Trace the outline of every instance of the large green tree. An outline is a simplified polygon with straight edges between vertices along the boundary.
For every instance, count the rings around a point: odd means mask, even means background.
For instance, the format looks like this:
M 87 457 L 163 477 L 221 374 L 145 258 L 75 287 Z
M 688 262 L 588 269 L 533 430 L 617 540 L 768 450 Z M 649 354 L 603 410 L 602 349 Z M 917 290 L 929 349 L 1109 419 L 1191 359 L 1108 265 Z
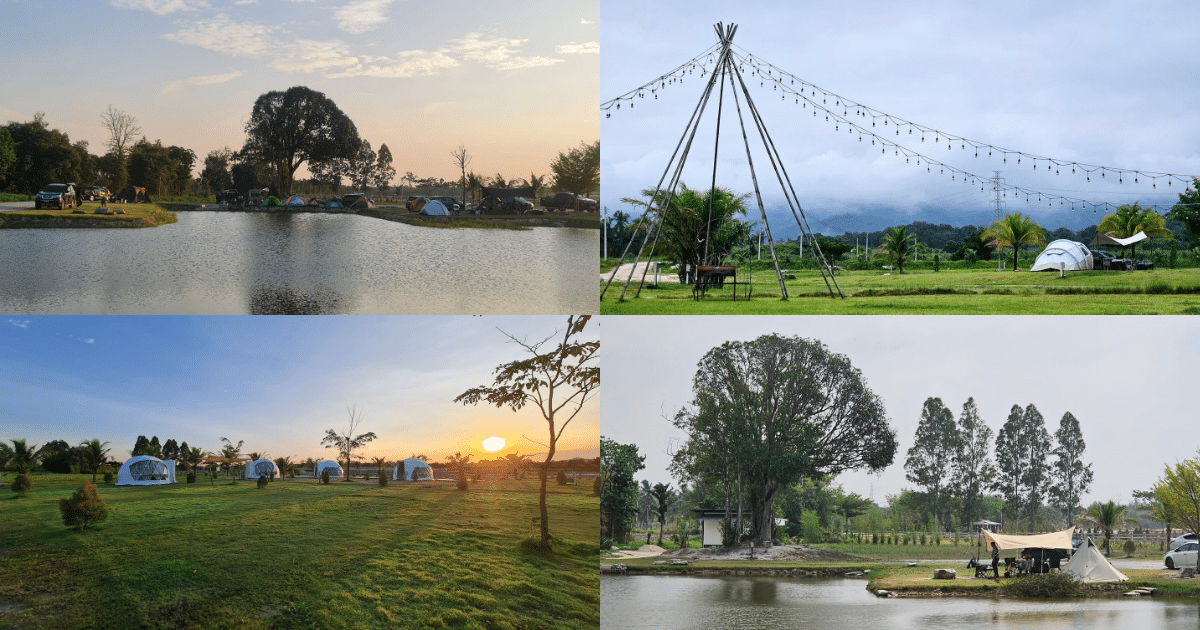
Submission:
M 671 488 L 669 484 L 656 483 L 650 490 L 654 505 L 654 510 L 660 529 L 658 540 L 658 544 L 662 546 L 662 535 L 667 513 L 672 506 L 675 498 Z
M 960 449 L 958 430 L 951 411 L 945 406 L 940 398 L 930 397 L 924 402 L 912 447 L 908 450 L 905 465 L 906 479 L 925 488 L 931 500 L 934 517 L 941 523 L 944 493 L 949 485 L 955 455 Z
M 899 273 L 903 273 L 904 263 L 915 253 L 915 245 L 905 226 L 899 227 L 888 227 L 883 237 L 882 244 L 883 249 L 887 252 L 894 265 L 896 265 Z
M 6 191 L 33 195 L 48 183 L 78 183 L 82 178 L 81 170 L 87 157 L 86 144 L 72 144 L 67 134 L 55 129 L 50 129 L 42 113 L 37 113 L 32 121 L 24 123 L 10 122 L 4 127 L 11 138 L 14 151 L 14 161 L 0 181 L 0 188 Z
M 1177 525 L 1193 532 L 1200 532 L 1200 458 L 1193 458 L 1165 468 L 1164 475 L 1155 486 L 1155 495 L 1165 505 L 1165 510 Z M 1200 554 L 1197 554 L 1196 572 L 1200 573 Z
M 1023 411 L 1019 405 L 1012 406 L 1008 419 L 997 435 L 996 458 L 1000 473 L 993 487 L 1004 495 L 1011 515 L 1033 519 L 1044 501 L 1049 470 L 1050 436 L 1045 427 L 1044 418 L 1034 405 L 1030 404 Z
M 1161 237 L 1169 240 L 1173 237 L 1171 231 L 1166 228 L 1163 216 L 1148 208 L 1142 208 L 1136 203 L 1119 206 L 1115 213 L 1104 217 L 1097 226 L 1098 231 L 1114 238 L 1127 238 L 1142 232 L 1151 237 Z M 1131 257 L 1136 258 L 1136 242 L 1132 247 Z
M 383 195 L 385 190 L 396 175 L 396 170 L 393 165 L 393 157 L 391 152 L 386 144 L 381 144 L 377 154 L 376 164 L 373 173 L 372 185 L 378 190 L 380 195 Z
M 151 143 L 143 139 L 132 146 L 129 153 L 128 166 L 130 181 L 133 185 L 146 187 L 148 195 L 176 196 L 186 194 L 192 180 L 191 174 L 195 159 L 194 152 L 183 147 L 175 146 L 163 146 L 160 140 Z
M 109 169 L 110 187 L 114 193 L 123 190 L 129 182 L 128 160 L 129 152 L 136 139 L 143 132 L 133 116 L 110 105 L 101 115 L 102 126 L 109 132 L 110 136 L 106 144 L 109 149 L 111 165 Z M 144 180 L 136 185 L 145 186 Z
M 971 396 L 964 404 L 958 420 L 958 434 L 960 447 L 954 454 L 953 466 L 950 482 L 954 495 L 961 501 L 963 522 L 972 523 L 983 516 L 983 503 L 985 490 L 990 487 L 997 476 L 996 468 L 991 456 L 993 432 L 979 416 L 975 402 Z
M 294 174 L 301 164 L 323 162 L 338 158 L 351 159 L 361 147 L 358 131 L 351 119 L 337 107 L 335 103 L 323 94 L 301 85 L 284 91 L 271 91 L 260 96 L 255 103 L 245 129 L 248 135 L 243 151 L 247 155 L 275 165 L 275 195 L 285 195 L 291 191 Z
M 615 541 L 626 541 L 637 515 L 639 495 L 637 483 L 633 475 L 644 467 L 644 456 L 638 454 L 638 447 L 633 444 L 623 445 L 602 436 L 600 441 L 601 485 L 601 535 Z
M 233 184 L 230 169 L 233 152 L 229 147 L 210 151 L 204 161 L 204 166 L 199 178 L 210 194 L 219 192 L 231 188 Z
M 1007 247 L 1013 247 L 1013 269 L 1017 271 L 1017 260 L 1019 248 L 1024 245 L 1046 245 L 1045 230 L 1028 216 L 1023 216 L 1017 213 L 1007 215 L 995 222 L 982 233 L 981 237 L 985 240 L 994 240 L 1000 248 Z
M 681 183 L 677 194 L 669 195 L 659 190 L 659 198 L 648 202 L 626 198 L 621 201 L 647 207 L 659 215 L 661 236 L 671 251 L 672 258 L 679 266 L 680 282 L 691 284 L 694 280 L 697 265 L 722 265 L 737 244 L 744 242 L 752 229 L 752 224 L 739 220 L 737 216 L 746 214 L 745 204 L 750 194 L 737 195 L 726 188 L 694 190 Z M 654 190 L 643 190 L 643 195 L 650 199 L 654 194 Z
M 1078 420 L 1069 411 L 1063 414 L 1058 430 L 1054 433 L 1056 446 L 1052 452 L 1055 458 L 1050 474 L 1052 484 L 1049 491 L 1052 502 L 1063 512 L 1066 522 L 1072 522 L 1075 510 L 1079 504 L 1081 496 L 1089 490 L 1093 477 L 1091 465 L 1083 462 L 1083 453 L 1086 447 Z
M 1168 215 L 1172 219 L 1182 221 L 1186 224 L 1193 236 L 1200 237 L 1200 178 L 1194 180 L 1192 185 L 1179 194 L 1179 201 L 1173 206 Z
M 550 166 L 554 179 L 553 185 L 556 190 L 568 192 L 578 195 L 586 195 L 598 189 L 600 184 L 600 141 L 598 140 L 591 145 L 581 142 L 579 147 L 560 153 Z M 578 210 L 577 200 L 574 208 Z
M 731 428 L 736 460 L 744 467 L 750 498 L 753 530 L 756 540 L 769 541 L 773 539 L 774 503 L 781 491 L 805 478 L 857 469 L 880 471 L 892 463 L 897 446 L 894 430 L 889 425 L 883 403 L 845 356 L 830 352 L 820 341 L 767 334 L 751 342 L 729 341 L 707 352 L 700 361 L 693 382 L 693 411 L 676 417 L 676 424 L 689 432 L 689 440 L 700 438 L 711 449 L 721 449 L 722 436 L 699 434 L 709 426 Z M 727 420 L 709 424 L 705 417 Z

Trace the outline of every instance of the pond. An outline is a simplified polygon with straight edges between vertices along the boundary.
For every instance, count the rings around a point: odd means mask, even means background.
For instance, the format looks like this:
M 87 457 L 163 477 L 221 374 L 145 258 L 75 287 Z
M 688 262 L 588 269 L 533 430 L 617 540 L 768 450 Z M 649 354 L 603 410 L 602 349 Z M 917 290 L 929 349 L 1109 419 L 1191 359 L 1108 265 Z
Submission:
M 864 579 L 813 578 L 652 576 L 601 576 L 601 628 L 616 630 L 666 629 L 845 629 L 867 626 L 889 630 L 958 630 L 976 627 L 1017 628 L 1070 628 L 1108 630 L 1115 628 L 1164 629 L 1185 628 L 1195 630 L 1200 620 L 1200 603 L 1188 600 L 1096 599 L 1061 601 L 1035 601 L 983 598 L 878 598 L 867 591 Z
M 0 312 L 31 314 L 537 314 L 592 313 L 598 312 L 597 266 L 598 230 L 539 227 L 529 231 L 424 228 L 357 215 L 179 212 L 179 223 L 147 229 L 17 229 L 0 231 Z

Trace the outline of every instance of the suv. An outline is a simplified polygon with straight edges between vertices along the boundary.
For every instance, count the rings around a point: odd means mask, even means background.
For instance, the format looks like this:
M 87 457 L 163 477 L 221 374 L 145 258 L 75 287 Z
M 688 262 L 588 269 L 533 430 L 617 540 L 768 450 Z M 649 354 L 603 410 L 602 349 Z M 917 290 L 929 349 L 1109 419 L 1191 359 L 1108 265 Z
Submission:
M 79 202 L 76 196 L 74 187 L 70 184 L 56 184 L 46 185 L 35 197 L 35 209 L 46 207 L 56 207 L 60 209 L 65 209 L 77 206 Z
M 549 197 L 544 197 L 540 199 L 542 206 L 548 208 L 553 208 L 572 209 L 576 200 L 578 201 L 578 209 L 584 211 L 598 211 L 598 202 L 589 198 L 579 195 L 573 195 L 568 192 L 561 192 Z
M 458 213 L 461 209 L 461 205 L 457 200 L 452 197 L 432 197 L 431 200 L 435 200 L 440 202 L 452 213 Z
M 241 198 L 241 193 L 235 189 L 227 189 L 217 193 L 215 197 L 217 203 L 226 203 L 224 204 L 237 203 Z
M 95 186 L 84 189 L 80 192 L 80 201 L 94 201 L 106 199 L 110 197 L 110 191 L 104 187 Z

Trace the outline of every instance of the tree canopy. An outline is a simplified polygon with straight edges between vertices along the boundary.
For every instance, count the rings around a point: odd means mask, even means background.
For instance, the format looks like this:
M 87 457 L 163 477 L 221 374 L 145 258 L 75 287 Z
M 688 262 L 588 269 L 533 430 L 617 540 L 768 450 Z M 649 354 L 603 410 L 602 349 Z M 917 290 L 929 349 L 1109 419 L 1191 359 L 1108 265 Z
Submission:
M 275 195 L 290 193 L 295 172 L 305 161 L 311 164 L 337 159 L 352 159 L 361 147 L 358 131 L 351 119 L 337 107 L 335 103 L 323 94 L 301 85 L 284 91 L 273 91 L 263 94 L 257 99 L 245 128 L 248 135 L 243 153 L 273 164 L 276 169 Z
M 635 444 L 623 445 L 601 436 L 600 448 L 601 456 L 601 534 L 612 540 L 626 541 L 638 511 L 639 491 L 633 475 L 644 467 L 644 456 L 638 454 L 638 448 Z
M 1151 209 L 1147 208 L 1141 208 L 1136 202 L 1132 204 L 1119 206 L 1115 213 L 1104 217 L 1097 226 L 1098 231 L 1116 238 L 1128 238 L 1140 232 L 1152 237 L 1172 238 L 1172 232 L 1165 227 L 1164 217 Z M 1132 247 L 1132 255 L 1136 258 L 1136 242 Z
M 566 152 L 560 152 L 557 158 L 551 163 L 550 167 L 554 177 L 554 186 L 557 190 L 569 192 L 578 195 L 586 195 L 600 187 L 600 141 L 598 140 L 591 145 L 581 142 L 579 147 L 571 149 Z
M 1178 194 L 1179 200 L 1172 208 L 1168 215 L 1172 219 L 1183 221 L 1194 236 L 1200 237 L 1200 179 L 1194 179 L 1192 186 Z
M 1200 458 L 1194 458 L 1165 467 L 1163 478 L 1155 485 L 1155 494 L 1164 507 L 1164 512 L 1170 515 L 1176 524 L 1193 532 L 1200 532 Z M 1200 554 L 1197 554 L 1197 571 L 1200 572 Z
M 1082 458 L 1086 445 L 1083 438 L 1079 422 L 1071 412 L 1067 411 L 1063 416 L 1055 436 L 1057 446 L 1052 452 L 1055 456 L 1051 476 L 1053 483 L 1050 489 L 1050 495 L 1054 504 L 1062 510 L 1068 522 L 1072 521 L 1075 508 L 1079 505 L 1081 496 L 1089 490 L 1093 477 L 1091 465 L 1084 463 Z
M 694 279 L 696 267 L 700 265 L 722 265 L 736 245 L 745 241 L 753 224 L 736 219 L 738 215 L 746 215 L 745 203 L 750 194 L 737 195 L 727 188 L 718 187 L 714 189 L 694 190 L 681 183 L 679 190 L 674 196 L 659 190 L 659 198 L 647 202 L 631 199 L 621 201 L 651 208 L 661 215 L 661 236 L 671 250 L 674 261 L 679 264 L 680 281 L 690 284 Z M 643 195 L 650 199 L 654 194 L 654 190 L 642 190 Z
M 951 479 L 951 472 L 955 453 L 960 450 L 958 431 L 951 411 L 945 406 L 940 398 L 930 397 L 924 403 L 912 447 L 908 451 L 905 463 L 906 479 L 924 487 L 932 499 L 934 516 L 940 521 L 942 514 L 942 496 Z
M 1027 215 L 1023 216 L 1018 213 L 1010 214 L 995 222 L 982 233 L 981 237 L 986 240 L 995 240 L 999 247 L 1013 247 L 1013 269 L 1017 270 L 1017 253 L 1020 246 L 1025 245 L 1046 245 L 1045 231 Z
M 907 259 L 911 258 L 915 250 L 915 246 L 905 227 L 889 227 L 883 237 L 882 246 L 898 269 L 898 273 L 903 273 L 903 266 Z
M 1009 510 L 1014 516 L 1033 518 L 1043 503 L 1046 491 L 1045 485 L 1049 470 L 1050 436 L 1045 427 L 1044 418 L 1032 403 L 1023 410 L 1019 405 L 1013 405 L 1008 418 L 997 436 L 996 457 L 1000 473 L 994 486 L 1005 498 Z

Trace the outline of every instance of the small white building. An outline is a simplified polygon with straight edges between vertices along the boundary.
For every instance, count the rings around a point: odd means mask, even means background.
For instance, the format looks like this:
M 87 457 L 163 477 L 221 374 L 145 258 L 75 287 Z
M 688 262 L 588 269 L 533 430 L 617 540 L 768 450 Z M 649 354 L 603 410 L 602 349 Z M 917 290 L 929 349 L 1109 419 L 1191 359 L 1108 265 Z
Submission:
M 167 485 L 176 483 L 175 472 L 175 460 L 168 460 L 164 461 L 150 455 L 139 455 L 126 460 L 118 471 L 116 485 L 120 486 L 131 485 Z
M 325 460 L 316 464 L 314 471 L 314 478 L 320 479 L 324 471 L 328 470 L 331 479 L 343 477 L 343 472 L 342 468 L 338 462 L 331 460 Z
M 397 463 L 392 472 L 392 480 L 405 481 L 412 481 L 414 472 L 418 481 L 430 481 L 434 480 L 432 468 L 423 460 L 416 458 L 408 458 Z

